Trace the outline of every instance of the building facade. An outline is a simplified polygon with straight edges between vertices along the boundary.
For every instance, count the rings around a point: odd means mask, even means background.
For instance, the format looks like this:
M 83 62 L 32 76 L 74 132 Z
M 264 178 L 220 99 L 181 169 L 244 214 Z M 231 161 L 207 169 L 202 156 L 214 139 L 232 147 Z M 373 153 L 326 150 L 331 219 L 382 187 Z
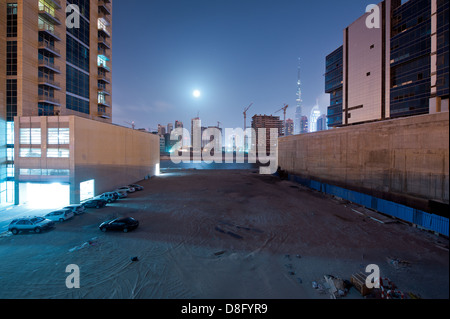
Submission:
M 399 0 L 385 0 L 377 5 L 379 12 L 379 27 L 370 27 L 367 22 L 373 12 L 366 13 L 344 30 L 343 46 L 327 56 L 326 85 L 326 93 L 331 94 L 331 102 L 328 111 L 328 126 L 333 127 L 444 111 L 448 111 L 448 6 L 448 1 L 434 0 L 410 0 L 403 3 Z M 341 95 L 340 79 L 342 83 L 342 102 Z M 342 56 L 342 77 L 340 70 Z M 342 115 L 340 112 L 342 103 Z
M 295 135 L 294 134 L 294 121 L 291 119 L 287 119 L 286 122 L 286 132 L 285 136 Z
M 330 105 L 327 110 L 327 115 L 328 125 L 332 127 L 338 126 L 342 125 L 343 88 L 343 45 L 333 52 L 326 57 L 325 92 L 330 94 Z
M 76 203 L 125 183 L 139 180 L 158 172 L 159 158 L 159 144 L 150 134 L 112 125 L 112 53 L 112 0 L 107 0 L 0 0 L 0 206 L 27 203 L 36 197 L 42 201 L 46 194 L 59 191 L 53 199 L 63 199 L 64 203 Z
M 251 126 L 254 131 L 256 135 L 255 139 L 256 145 L 256 152 L 264 145 L 266 146 L 266 152 L 269 153 L 271 145 L 277 145 L 277 139 L 271 138 L 271 129 L 276 129 L 278 134 L 277 138 L 283 135 L 283 130 L 284 124 L 280 117 L 278 116 L 258 115 L 254 115 L 252 119 L 252 126 Z M 260 134 L 259 129 L 266 129 L 266 134 L 264 135 Z

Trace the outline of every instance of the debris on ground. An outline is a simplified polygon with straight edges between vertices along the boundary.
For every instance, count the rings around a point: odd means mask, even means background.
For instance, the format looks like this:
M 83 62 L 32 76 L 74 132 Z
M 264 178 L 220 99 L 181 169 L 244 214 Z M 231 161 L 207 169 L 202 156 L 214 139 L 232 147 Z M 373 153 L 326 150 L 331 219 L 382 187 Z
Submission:
M 387 257 L 389 258 L 386 258 L 387 262 L 391 265 L 396 269 L 398 269 L 410 267 L 411 263 L 407 261 L 396 258 L 391 257 Z
M 329 294 L 330 298 L 333 299 L 341 298 L 346 296 L 348 292 L 350 287 L 349 282 L 337 277 L 330 275 L 325 275 L 323 280 L 319 283 L 315 281 L 312 284 L 313 289 L 317 289 L 321 294 Z
M 98 243 L 97 237 L 95 237 L 91 239 L 79 246 L 77 246 L 73 248 L 69 249 L 69 252 L 73 252 L 91 246 L 96 246 Z

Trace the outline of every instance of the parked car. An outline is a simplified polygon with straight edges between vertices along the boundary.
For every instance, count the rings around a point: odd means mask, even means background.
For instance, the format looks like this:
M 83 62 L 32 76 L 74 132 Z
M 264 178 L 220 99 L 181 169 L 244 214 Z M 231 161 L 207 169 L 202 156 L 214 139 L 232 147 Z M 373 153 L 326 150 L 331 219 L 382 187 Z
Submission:
M 132 193 L 136 191 L 135 188 L 128 186 L 124 186 L 119 188 L 116 190 L 121 191 L 126 191 L 128 193 Z
M 85 212 L 85 208 L 84 205 L 80 204 L 78 205 L 72 205 L 65 207 L 64 208 L 64 209 L 68 209 L 72 211 L 75 215 L 80 215 L 84 213 Z
M 111 203 L 116 201 L 118 197 L 119 196 L 115 197 L 117 196 L 112 192 L 106 192 L 108 193 L 104 193 L 96 197 L 96 198 L 103 199 L 107 201 L 107 203 Z
M 120 199 L 128 197 L 128 193 L 125 191 L 121 191 L 117 190 L 113 192 L 116 194 L 117 194 L 118 198 L 119 199 Z
M 76 215 L 69 209 L 64 209 L 56 211 L 55 211 L 48 214 L 44 216 L 45 218 L 50 220 L 55 221 L 63 222 L 70 219 L 74 217 Z
M 139 226 L 139 222 L 135 219 L 131 217 L 126 217 L 124 218 L 119 218 L 107 221 L 103 223 L 99 226 L 99 229 L 104 232 L 108 231 L 109 230 L 116 231 L 120 231 L 127 232 L 135 229 Z
M 141 191 L 145 188 L 144 187 L 136 184 L 131 184 L 127 186 L 134 188 L 136 191 Z
M 93 199 L 86 201 L 82 204 L 87 208 L 97 208 L 97 209 L 105 207 L 107 203 L 107 201 L 103 199 Z
M 32 231 L 36 233 L 40 233 L 51 228 L 55 226 L 55 222 L 47 219 L 43 217 L 24 217 L 22 218 L 15 219 L 8 225 L 8 230 L 12 232 L 15 235 L 22 231 Z

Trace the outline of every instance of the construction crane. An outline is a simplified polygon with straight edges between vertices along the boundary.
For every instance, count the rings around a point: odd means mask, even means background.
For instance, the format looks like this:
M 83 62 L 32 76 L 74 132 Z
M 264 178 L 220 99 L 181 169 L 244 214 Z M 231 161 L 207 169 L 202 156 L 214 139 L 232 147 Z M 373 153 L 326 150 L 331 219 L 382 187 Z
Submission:
M 133 121 L 130 123 L 131 122 L 123 121 L 128 124 L 132 127 L 133 131 L 135 128 L 135 122 Z
M 286 104 L 285 103 L 284 107 L 279 110 L 275 112 L 275 114 L 282 111 L 284 112 L 284 122 L 282 123 L 284 123 L 283 127 L 284 125 L 284 130 L 283 134 L 286 135 L 286 113 L 288 107 L 290 107 Z
M 244 132 L 246 129 L 246 124 L 247 112 L 251 107 L 254 103 L 252 103 L 244 110 L 243 115 L 244 113 Z

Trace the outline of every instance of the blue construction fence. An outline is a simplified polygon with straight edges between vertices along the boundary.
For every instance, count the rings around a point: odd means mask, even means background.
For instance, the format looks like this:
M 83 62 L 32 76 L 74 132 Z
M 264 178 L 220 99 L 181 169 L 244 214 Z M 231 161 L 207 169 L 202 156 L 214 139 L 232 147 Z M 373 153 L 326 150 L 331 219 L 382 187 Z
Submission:
M 344 199 L 356 204 L 372 209 L 379 212 L 419 226 L 425 229 L 447 236 L 449 236 L 449 219 L 438 215 L 432 214 L 396 203 L 378 198 L 362 193 L 350 190 L 340 187 L 323 183 L 313 180 L 307 179 L 294 175 L 289 175 L 289 180 L 293 181 L 312 189 Z

